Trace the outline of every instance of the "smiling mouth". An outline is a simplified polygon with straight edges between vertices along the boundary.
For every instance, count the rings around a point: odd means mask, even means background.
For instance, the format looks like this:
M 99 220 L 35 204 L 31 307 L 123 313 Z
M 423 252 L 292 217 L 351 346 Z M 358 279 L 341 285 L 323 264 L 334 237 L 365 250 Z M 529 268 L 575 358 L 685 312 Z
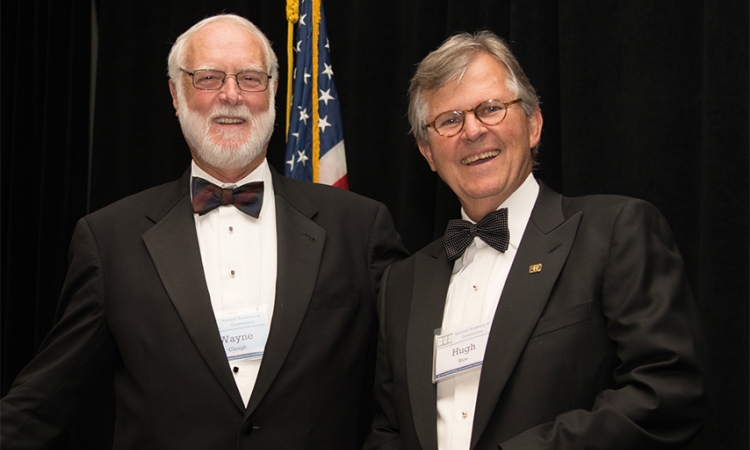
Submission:
M 493 151 L 488 151 L 477 155 L 471 156 L 461 160 L 461 164 L 466 165 L 470 165 L 479 162 L 494 158 L 500 154 L 500 150 L 491 150 Z
M 245 122 L 245 120 L 240 118 L 233 118 L 222 117 L 214 119 L 215 122 L 219 124 L 240 124 Z

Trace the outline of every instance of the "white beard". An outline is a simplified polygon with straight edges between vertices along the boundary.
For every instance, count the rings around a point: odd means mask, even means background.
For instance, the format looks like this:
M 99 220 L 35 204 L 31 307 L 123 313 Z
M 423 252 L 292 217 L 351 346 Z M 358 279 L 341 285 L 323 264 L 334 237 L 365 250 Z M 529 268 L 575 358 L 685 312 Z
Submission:
M 183 93 L 178 91 L 178 117 L 185 138 L 196 153 L 197 157 L 214 168 L 224 170 L 236 170 L 244 168 L 262 154 L 270 140 L 274 128 L 275 114 L 275 104 L 271 101 L 268 110 L 254 115 L 244 106 L 236 107 L 221 105 L 214 107 L 206 117 L 189 109 Z M 242 137 L 246 130 L 240 129 L 223 131 L 218 137 L 223 140 L 224 144 L 217 143 L 209 132 L 210 128 L 213 123 L 211 117 L 228 116 L 243 119 L 251 124 L 251 130 L 249 135 L 243 142 Z

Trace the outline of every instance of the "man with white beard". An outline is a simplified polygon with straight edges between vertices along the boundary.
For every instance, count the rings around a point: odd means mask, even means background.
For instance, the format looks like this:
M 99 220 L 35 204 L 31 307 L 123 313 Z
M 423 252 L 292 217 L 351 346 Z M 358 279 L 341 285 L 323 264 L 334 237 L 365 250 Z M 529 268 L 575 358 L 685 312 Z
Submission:
M 79 220 L 71 246 L 69 270 L 60 300 L 64 313 L 43 343 L 36 358 L 21 372 L 7 396 L 0 401 L 0 448 L 51 448 L 85 409 L 92 386 L 113 382 L 116 402 L 114 448 L 163 449 L 336 449 L 359 448 L 372 418 L 369 401 L 374 338 L 376 329 L 375 300 L 383 269 L 406 255 L 386 206 L 344 190 L 283 178 L 269 166 L 265 158 L 274 123 L 278 64 L 267 38 L 251 22 L 234 15 L 219 15 L 201 21 L 177 39 L 169 56 L 169 86 L 176 112 L 192 156 L 192 163 L 181 179 L 128 197 Z

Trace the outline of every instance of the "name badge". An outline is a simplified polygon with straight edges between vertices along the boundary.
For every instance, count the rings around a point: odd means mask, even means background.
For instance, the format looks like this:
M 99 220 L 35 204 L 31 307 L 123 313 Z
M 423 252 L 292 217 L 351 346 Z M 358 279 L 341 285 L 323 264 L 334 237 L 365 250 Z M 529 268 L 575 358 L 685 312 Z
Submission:
M 239 313 L 225 315 L 217 319 L 218 326 L 221 338 L 228 360 L 253 360 L 262 359 L 269 332 L 266 310 L 262 309 L 255 311 L 243 311 Z
M 491 322 L 476 325 L 454 332 L 443 334 L 441 329 L 436 329 L 434 338 L 433 369 L 432 383 L 436 383 L 456 376 L 471 370 L 477 370 L 481 368 L 486 348 Z

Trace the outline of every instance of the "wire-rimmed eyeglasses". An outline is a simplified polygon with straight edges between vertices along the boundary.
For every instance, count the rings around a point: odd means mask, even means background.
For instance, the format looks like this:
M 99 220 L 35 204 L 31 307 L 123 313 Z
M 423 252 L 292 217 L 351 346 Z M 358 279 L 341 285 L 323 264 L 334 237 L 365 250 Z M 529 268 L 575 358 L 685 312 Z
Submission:
M 180 67 L 180 70 L 191 77 L 193 86 L 198 89 L 203 90 L 220 90 L 228 77 L 234 77 L 240 90 L 246 92 L 261 92 L 267 89 L 271 76 L 262 72 L 248 70 L 234 74 L 229 74 L 220 70 L 206 69 L 200 69 L 190 72 Z

